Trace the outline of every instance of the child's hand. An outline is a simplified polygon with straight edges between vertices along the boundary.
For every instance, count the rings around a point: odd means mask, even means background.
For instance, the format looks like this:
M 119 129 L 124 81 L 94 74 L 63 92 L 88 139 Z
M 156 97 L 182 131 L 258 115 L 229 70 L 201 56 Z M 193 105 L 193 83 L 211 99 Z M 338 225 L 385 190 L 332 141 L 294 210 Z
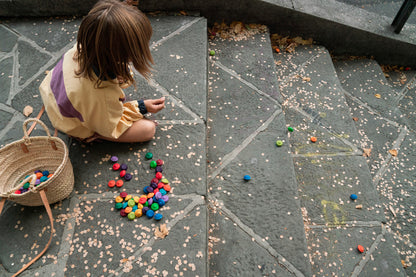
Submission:
M 143 101 L 145 105 L 148 112 L 152 113 L 156 113 L 163 109 L 165 106 L 165 97 L 163 97 L 159 99 L 151 99 L 145 100 Z

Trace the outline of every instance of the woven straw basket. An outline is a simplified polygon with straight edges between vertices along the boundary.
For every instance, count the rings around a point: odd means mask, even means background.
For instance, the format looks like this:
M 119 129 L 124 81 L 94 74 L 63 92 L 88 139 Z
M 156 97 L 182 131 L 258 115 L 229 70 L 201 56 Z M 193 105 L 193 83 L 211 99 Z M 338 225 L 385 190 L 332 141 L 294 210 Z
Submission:
M 60 138 L 51 136 L 49 130 L 43 122 L 37 119 L 32 118 L 27 120 L 23 123 L 24 138 L 20 140 L 11 143 L 0 149 L 0 181 L 0 196 L 25 206 L 40 206 L 44 205 L 39 194 L 39 190 L 45 190 L 48 203 L 54 203 L 64 199 L 72 192 L 74 185 L 74 178 L 72 165 L 69 159 L 67 146 Z M 33 121 L 40 124 L 46 132 L 48 136 L 29 137 L 27 130 L 27 124 Z M 46 181 L 41 183 L 37 186 L 34 185 L 33 178 L 30 177 L 26 178 L 27 175 L 32 176 L 36 170 L 47 170 L 54 175 Z M 27 181 L 31 182 L 30 188 L 27 192 L 20 194 L 14 193 Z

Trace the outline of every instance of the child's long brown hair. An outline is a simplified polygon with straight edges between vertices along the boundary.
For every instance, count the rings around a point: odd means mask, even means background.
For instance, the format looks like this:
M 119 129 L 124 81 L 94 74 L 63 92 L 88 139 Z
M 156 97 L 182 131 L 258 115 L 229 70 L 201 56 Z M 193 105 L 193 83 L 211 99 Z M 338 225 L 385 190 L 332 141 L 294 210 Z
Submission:
M 82 21 L 79 30 L 77 40 L 77 57 L 79 65 L 79 69 L 75 72 L 77 76 L 95 80 L 96 78 L 93 69 L 94 65 L 100 73 L 96 82 L 96 86 L 99 87 L 103 79 L 111 80 L 113 77 L 108 76 L 113 74 L 130 83 L 135 84 L 134 78 L 131 76 L 128 64 L 131 63 L 141 75 L 148 79 L 151 71 L 151 66 L 153 62 L 149 47 L 149 42 L 152 35 L 152 28 L 149 20 L 142 12 L 135 8 L 117 0 L 101 0 L 96 4 Z

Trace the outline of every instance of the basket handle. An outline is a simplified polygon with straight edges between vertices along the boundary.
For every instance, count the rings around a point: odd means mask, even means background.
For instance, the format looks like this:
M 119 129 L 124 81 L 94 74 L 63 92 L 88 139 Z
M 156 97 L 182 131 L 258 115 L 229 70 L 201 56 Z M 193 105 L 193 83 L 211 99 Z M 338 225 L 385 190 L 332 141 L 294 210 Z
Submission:
M 30 183 L 30 187 L 34 192 L 36 188 L 37 187 L 34 187 L 35 182 L 36 178 L 36 175 L 34 174 L 27 176 L 25 179 L 16 185 L 16 187 L 9 189 L 8 193 L 7 191 L 7 196 L 11 196 L 10 195 L 15 193 L 15 191 L 19 189 L 19 188 L 23 186 L 23 184 L 27 183 L 28 182 Z
M 44 205 L 48 215 L 50 222 L 51 229 L 50 236 L 49 240 L 43 250 L 34 258 L 29 262 L 22 267 L 19 271 L 15 273 L 12 277 L 14 277 L 18 275 L 24 271 L 44 254 L 50 245 L 53 237 L 54 230 L 53 221 L 53 217 L 51 209 L 48 200 L 46 196 L 45 190 L 40 190 L 39 193 L 41 197 L 41 199 Z M 6 200 L 7 199 L 3 197 L 0 201 L 0 216 L 4 205 Z
M 30 144 L 30 140 L 29 136 L 31 131 L 33 130 L 34 126 L 38 123 L 42 126 L 47 134 L 49 142 L 50 142 L 53 149 L 56 150 L 57 150 L 56 144 L 55 143 L 52 139 L 51 135 L 48 128 L 47 127 L 42 121 L 37 118 L 30 118 L 26 120 L 25 120 L 23 124 L 23 129 L 24 135 L 23 140 L 24 138 L 24 143 L 21 144 L 22 148 L 25 153 L 29 152 L 27 145 Z M 29 130 L 28 132 L 27 127 L 27 126 L 29 122 L 35 122 Z

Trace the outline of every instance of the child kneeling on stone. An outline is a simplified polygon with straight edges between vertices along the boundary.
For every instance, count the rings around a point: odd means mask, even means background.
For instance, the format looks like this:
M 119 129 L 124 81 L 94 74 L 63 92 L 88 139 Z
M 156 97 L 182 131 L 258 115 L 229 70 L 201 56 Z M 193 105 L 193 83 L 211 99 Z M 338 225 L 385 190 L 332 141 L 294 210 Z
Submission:
M 45 108 L 49 118 L 55 128 L 69 135 L 87 141 L 91 141 L 97 138 L 111 141 L 124 142 L 141 142 L 151 140 L 155 134 L 156 124 L 152 121 L 142 117 L 148 112 L 157 113 L 165 107 L 165 98 L 134 101 L 125 101 L 125 95 L 122 89 L 135 83 L 129 64 L 148 80 L 153 62 L 149 47 L 149 42 L 152 35 L 152 28 L 147 17 L 136 8 L 116 0 L 102 0 L 97 3 L 82 21 L 79 30 L 76 45 L 66 53 L 53 69 L 48 74 L 40 86 L 40 91 Z

